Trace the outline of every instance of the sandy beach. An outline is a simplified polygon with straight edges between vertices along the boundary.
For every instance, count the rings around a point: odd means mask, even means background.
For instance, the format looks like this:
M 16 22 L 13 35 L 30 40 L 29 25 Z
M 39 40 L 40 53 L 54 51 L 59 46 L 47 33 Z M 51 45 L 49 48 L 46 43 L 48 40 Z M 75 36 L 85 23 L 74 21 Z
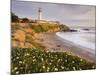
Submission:
M 94 62 L 95 64 L 96 61 L 95 56 L 96 55 L 92 53 L 91 50 L 88 49 L 77 45 L 69 41 L 66 41 L 56 35 L 57 34 L 53 32 L 50 32 L 46 33 L 42 33 L 38 35 L 38 39 L 40 40 L 37 40 L 38 42 L 45 46 L 48 51 L 53 52 L 67 52 L 73 55 L 78 56 L 82 58 L 88 60 L 86 61 Z

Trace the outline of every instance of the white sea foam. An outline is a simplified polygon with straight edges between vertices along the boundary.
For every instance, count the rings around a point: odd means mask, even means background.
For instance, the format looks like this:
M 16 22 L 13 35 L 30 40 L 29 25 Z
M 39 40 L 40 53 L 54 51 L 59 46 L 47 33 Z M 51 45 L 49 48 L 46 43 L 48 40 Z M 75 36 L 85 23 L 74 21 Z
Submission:
M 57 32 L 56 35 L 64 39 L 65 40 L 71 41 L 71 42 L 76 44 L 90 49 L 95 50 L 95 33 L 93 32 Z

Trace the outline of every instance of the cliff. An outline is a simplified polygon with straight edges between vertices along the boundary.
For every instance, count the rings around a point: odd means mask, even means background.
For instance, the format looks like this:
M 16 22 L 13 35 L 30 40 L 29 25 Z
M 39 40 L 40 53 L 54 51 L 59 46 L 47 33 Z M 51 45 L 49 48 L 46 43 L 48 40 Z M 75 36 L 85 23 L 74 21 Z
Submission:
M 44 48 L 45 47 L 41 45 L 36 41 L 39 40 L 38 37 L 38 35 L 40 35 L 45 32 L 45 33 L 52 32 L 58 32 L 65 31 L 69 31 L 69 28 L 68 27 L 64 25 L 56 24 L 42 23 L 12 23 L 11 27 L 12 29 L 11 33 L 12 31 L 12 38 L 11 36 L 12 40 L 12 47 L 25 48 L 38 48 L 36 47 L 40 48 Z

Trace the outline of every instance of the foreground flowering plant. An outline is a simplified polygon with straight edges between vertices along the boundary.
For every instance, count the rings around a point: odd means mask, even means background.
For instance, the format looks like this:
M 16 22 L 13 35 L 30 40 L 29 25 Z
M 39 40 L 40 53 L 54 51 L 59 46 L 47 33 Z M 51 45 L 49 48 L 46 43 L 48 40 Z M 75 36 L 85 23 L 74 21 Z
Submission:
M 37 73 L 46 72 L 50 72 L 65 71 L 81 70 L 95 69 L 95 63 L 92 63 L 80 58 L 77 56 L 71 56 L 73 55 L 66 53 L 68 52 L 50 52 L 36 49 L 30 48 L 12 48 L 11 59 L 11 73 L 12 75 L 21 74 Z

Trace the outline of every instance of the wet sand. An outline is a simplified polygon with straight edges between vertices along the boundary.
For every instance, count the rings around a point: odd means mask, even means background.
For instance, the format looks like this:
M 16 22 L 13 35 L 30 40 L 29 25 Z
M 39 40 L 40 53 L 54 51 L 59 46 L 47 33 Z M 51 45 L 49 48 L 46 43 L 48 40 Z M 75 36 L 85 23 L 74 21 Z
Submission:
M 96 59 L 94 58 L 96 58 L 95 54 L 92 53 L 91 50 L 77 45 L 69 41 L 66 41 L 61 38 L 60 37 L 55 34 L 57 33 L 52 32 L 48 33 L 50 32 L 46 33 L 42 33 L 38 35 L 38 37 L 39 41 L 37 42 L 39 42 L 46 47 L 47 50 L 51 52 L 67 52 L 73 55 L 78 56 L 82 58 L 87 60 L 88 61 L 96 63 Z

